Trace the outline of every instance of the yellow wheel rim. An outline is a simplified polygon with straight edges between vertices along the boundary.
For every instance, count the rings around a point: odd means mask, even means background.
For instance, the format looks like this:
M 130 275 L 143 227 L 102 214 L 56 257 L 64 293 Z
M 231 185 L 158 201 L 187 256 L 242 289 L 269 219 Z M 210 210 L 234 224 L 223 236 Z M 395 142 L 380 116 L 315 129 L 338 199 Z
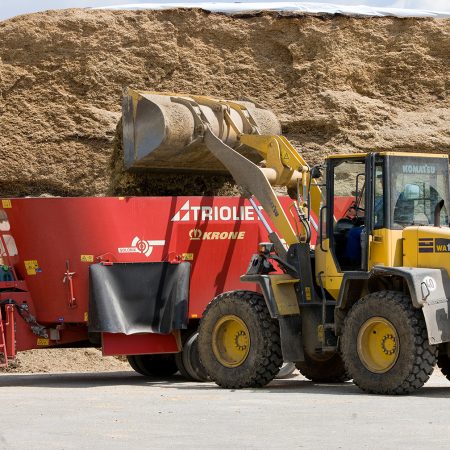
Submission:
M 381 317 L 372 317 L 366 321 L 360 329 L 357 339 L 357 349 L 359 357 L 366 368 L 372 372 L 377 373 L 384 373 L 390 370 L 395 364 L 398 358 L 400 347 L 399 339 L 395 328 L 390 321 Z
M 250 347 L 250 334 L 245 322 L 235 315 L 227 315 L 220 318 L 215 325 L 212 334 L 212 346 L 214 354 L 218 361 L 225 367 L 236 367 L 242 364 L 246 359 L 248 355 Z

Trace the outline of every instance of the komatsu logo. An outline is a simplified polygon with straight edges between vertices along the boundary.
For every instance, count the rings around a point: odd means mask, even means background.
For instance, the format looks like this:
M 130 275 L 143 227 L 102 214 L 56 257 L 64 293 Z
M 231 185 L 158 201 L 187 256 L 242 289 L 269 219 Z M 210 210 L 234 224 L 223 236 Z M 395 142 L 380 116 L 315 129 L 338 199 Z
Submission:
M 449 239 L 441 238 L 436 238 L 435 241 L 435 246 L 436 252 L 441 253 L 449 253 L 450 251 L 450 241 Z
M 419 253 L 450 253 L 450 239 L 444 238 L 419 238 L 418 243 Z
M 143 254 L 147 257 L 149 257 L 153 251 L 154 247 L 159 245 L 162 246 L 165 244 L 165 240 L 143 240 L 136 236 L 133 240 L 130 247 L 124 247 L 118 248 L 118 253 L 139 253 Z
M 245 232 L 243 231 L 238 232 L 218 231 L 203 231 L 199 229 L 191 229 L 189 232 L 189 236 L 191 240 L 241 240 L 245 238 Z
M 236 221 L 241 220 L 252 221 L 257 219 L 255 212 L 252 206 L 210 206 L 190 205 L 190 200 L 187 200 L 171 219 L 171 221 Z
M 401 167 L 404 174 L 435 174 L 436 172 L 436 167 L 434 166 L 428 165 L 426 164 L 422 165 L 418 165 L 406 164 Z

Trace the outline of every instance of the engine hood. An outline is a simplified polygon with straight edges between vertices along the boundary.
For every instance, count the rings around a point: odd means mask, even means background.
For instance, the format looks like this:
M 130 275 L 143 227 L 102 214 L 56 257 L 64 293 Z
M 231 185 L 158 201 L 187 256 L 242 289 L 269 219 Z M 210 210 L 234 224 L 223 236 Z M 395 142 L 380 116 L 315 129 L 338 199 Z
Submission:
M 403 265 L 411 267 L 444 268 L 450 273 L 450 227 L 416 226 L 414 227 L 408 227 L 403 230 Z

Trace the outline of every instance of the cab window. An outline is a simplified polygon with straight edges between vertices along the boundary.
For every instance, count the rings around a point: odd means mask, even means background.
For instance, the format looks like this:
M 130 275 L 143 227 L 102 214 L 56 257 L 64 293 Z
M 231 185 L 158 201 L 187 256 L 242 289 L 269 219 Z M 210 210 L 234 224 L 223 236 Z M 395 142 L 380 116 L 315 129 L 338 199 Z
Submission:
M 391 158 L 391 177 L 392 181 L 391 196 L 392 211 L 391 219 L 394 229 L 401 229 L 408 226 L 419 225 L 434 225 L 435 211 L 439 213 L 441 225 L 448 226 L 448 212 L 449 205 L 448 200 L 449 196 L 448 189 L 448 169 L 446 160 L 439 158 L 395 158 Z M 443 199 L 444 202 L 442 208 L 440 203 Z

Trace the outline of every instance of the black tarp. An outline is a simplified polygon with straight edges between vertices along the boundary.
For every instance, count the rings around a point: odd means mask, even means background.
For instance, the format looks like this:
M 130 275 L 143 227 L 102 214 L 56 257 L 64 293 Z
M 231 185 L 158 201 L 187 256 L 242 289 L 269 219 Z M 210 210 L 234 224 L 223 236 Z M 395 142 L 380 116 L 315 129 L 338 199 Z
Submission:
M 165 334 L 177 329 L 187 328 L 187 321 L 190 267 L 190 263 L 171 264 L 167 262 L 154 262 L 152 263 L 115 263 L 111 265 L 96 264 L 90 265 L 90 294 L 89 317 L 89 332 L 105 332 L 131 334 L 151 332 Z

